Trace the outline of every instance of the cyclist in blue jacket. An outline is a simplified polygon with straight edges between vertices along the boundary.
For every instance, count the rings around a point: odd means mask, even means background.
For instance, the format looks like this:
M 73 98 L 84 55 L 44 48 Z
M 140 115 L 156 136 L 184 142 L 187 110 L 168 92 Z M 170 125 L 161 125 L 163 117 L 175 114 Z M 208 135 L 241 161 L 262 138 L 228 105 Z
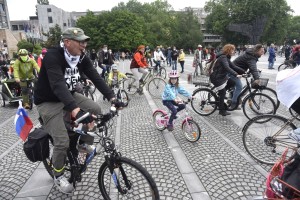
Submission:
M 192 97 L 190 93 L 186 91 L 183 87 L 179 85 L 179 78 L 180 76 L 177 70 L 172 70 L 169 74 L 169 79 L 168 83 L 165 87 L 164 91 L 162 95 L 163 105 L 164 105 L 171 111 L 171 115 L 168 123 L 167 128 L 170 132 L 174 130 L 173 125 L 173 121 L 176 117 L 176 114 L 180 111 L 184 109 L 185 109 L 185 105 L 182 100 L 176 95 L 180 94 L 187 97 L 191 99 Z

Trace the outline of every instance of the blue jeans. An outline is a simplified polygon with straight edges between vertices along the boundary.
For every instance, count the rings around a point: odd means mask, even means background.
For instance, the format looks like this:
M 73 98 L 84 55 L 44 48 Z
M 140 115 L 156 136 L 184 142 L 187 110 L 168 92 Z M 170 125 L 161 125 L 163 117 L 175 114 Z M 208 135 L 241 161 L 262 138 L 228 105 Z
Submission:
M 101 65 L 99 66 L 102 70 L 101 77 L 104 78 L 105 78 L 105 73 L 107 70 L 108 75 L 110 72 L 110 66 L 112 65 L 107 65 L 103 66 Z
M 177 70 L 177 60 L 172 60 L 172 70 Z
M 270 60 L 269 59 L 269 63 L 268 67 L 269 69 L 273 68 L 275 59 L 274 58 Z
M 173 125 L 173 121 L 175 118 L 177 113 L 182 110 L 186 108 L 185 104 L 179 104 L 172 100 L 163 100 L 163 105 L 164 105 L 171 111 L 171 115 L 169 119 L 168 125 Z
M 238 102 L 238 97 L 242 90 L 242 86 L 243 88 L 242 84 L 241 79 L 236 77 L 236 76 L 230 74 L 229 76 L 231 80 L 233 80 L 235 84 L 235 88 L 233 93 L 232 102 L 234 104 L 238 103 L 237 100 Z

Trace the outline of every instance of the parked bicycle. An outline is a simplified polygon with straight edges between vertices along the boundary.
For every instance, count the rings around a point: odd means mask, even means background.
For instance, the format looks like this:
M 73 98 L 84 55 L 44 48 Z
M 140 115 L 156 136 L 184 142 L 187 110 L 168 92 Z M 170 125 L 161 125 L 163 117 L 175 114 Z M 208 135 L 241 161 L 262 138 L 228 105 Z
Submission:
M 243 144 L 248 154 L 256 160 L 262 163 L 272 165 L 279 159 L 283 152 L 286 148 L 293 149 L 298 148 L 299 146 L 296 141 L 293 140 L 288 137 L 288 133 L 297 128 L 293 122 L 300 116 L 297 114 L 289 119 L 279 115 L 264 115 L 255 117 L 247 122 L 244 126 L 242 130 Z M 291 155 L 286 155 L 289 157 Z
M 149 72 L 144 79 L 143 83 L 140 83 L 139 88 L 141 90 L 146 86 L 148 91 L 152 97 L 153 96 L 155 98 L 161 98 L 166 82 L 164 79 L 158 77 L 154 77 L 154 75 L 150 71 L 154 69 L 151 67 L 148 68 Z M 126 73 L 126 75 L 128 79 L 124 81 L 123 86 L 123 87 L 128 94 L 132 95 L 136 94 L 138 90 L 137 83 L 138 79 L 137 81 L 136 79 L 132 73 Z
M 181 124 L 181 129 L 183 134 L 187 140 L 191 142 L 195 142 L 199 140 L 201 135 L 201 130 L 199 126 L 193 119 L 189 114 L 187 108 L 185 108 L 185 112 L 181 112 L 177 118 L 181 119 L 183 114 L 184 114 L 184 118 Z M 159 109 L 153 112 L 153 121 L 157 129 L 161 131 L 165 130 L 167 127 L 171 112 L 168 109 L 168 112 L 164 110 Z M 188 102 L 184 101 L 181 103 L 187 104 L 191 101 L 190 100 Z M 177 119 L 176 119 L 172 122 L 175 123 Z
M 263 89 L 264 92 L 265 86 L 261 80 L 262 85 L 254 90 L 251 89 L 250 83 L 248 79 L 250 74 L 246 74 L 242 76 L 246 79 L 246 85 L 242 91 L 238 98 L 240 102 L 243 97 L 242 103 L 241 103 L 244 115 L 249 119 L 253 117 L 258 115 L 269 114 L 276 114 L 277 107 L 273 99 L 268 94 L 258 92 Z M 196 98 L 192 102 L 192 107 L 196 113 L 203 116 L 207 116 L 213 114 L 217 109 L 219 104 L 219 100 L 218 91 L 215 90 L 215 87 L 210 85 L 211 88 L 205 88 L 207 87 L 196 89 L 193 94 Z M 227 99 L 225 99 L 225 108 L 229 109 L 231 102 L 231 98 L 227 95 Z M 272 94 L 272 89 L 268 89 L 265 91 L 271 91 Z M 193 83 L 197 86 L 199 84 Z M 246 97 L 243 96 L 248 93 Z M 276 98 L 277 100 L 277 95 Z
M 76 188 L 76 184 L 82 180 L 82 173 L 84 173 L 94 157 L 100 154 L 101 147 L 103 150 L 105 160 L 99 169 L 98 176 L 98 186 L 103 197 L 107 200 L 114 199 L 113 197 L 116 197 L 116 192 L 119 198 L 134 199 L 149 199 L 158 200 L 160 199 L 158 190 L 155 182 L 145 168 L 138 163 L 128 158 L 121 156 L 121 154 L 116 147 L 112 139 L 108 138 L 108 128 L 106 124 L 117 114 L 114 107 L 109 113 L 102 115 L 98 115 L 96 119 L 95 118 L 97 129 L 95 132 L 86 132 L 82 130 L 80 124 L 77 128 L 73 128 L 73 131 L 81 135 L 89 135 L 94 137 L 97 145 L 93 152 L 89 154 L 78 152 L 78 149 L 68 149 L 65 170 L 66 175 L 69 175 L 69 182 L 73 184 L 74 188 Z M 53 171 L 51 157 L 51 149 L 50 151 L 50 155 L 43 163 L 47 171 L 53 179 Z M 73 123 L 77 124 L 82 120 L 88 116 L 88 113 Z

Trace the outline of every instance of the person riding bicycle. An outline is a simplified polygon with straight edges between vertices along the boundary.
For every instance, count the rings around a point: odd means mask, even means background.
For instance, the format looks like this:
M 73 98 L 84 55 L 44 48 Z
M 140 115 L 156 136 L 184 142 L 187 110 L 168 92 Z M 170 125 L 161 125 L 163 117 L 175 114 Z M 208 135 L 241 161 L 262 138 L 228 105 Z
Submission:
M 112 71 L 110 73 L 108 77 L 108 84 L 111 88 L 113 86 L 111 85 L 117 84 L 119 80 L 120 81 L 122 79 L 127 79 L 127 76 L 123 73 L 118 70 L 118 66 L 115 64 L 114 64 L 110 67 L 112 67 Z
M 294 50 L 294 54 L 293 52 L 292 57 L 293 61 L 297 64 L 295 65 L 300 65 L 300 45 L 297 45 Z
M 96 49 L 92 49 L 91 53 L 90 54 L 90 58 L 93 64 L 93 65 L 97 66 L 97 62 L 98 56 L 95 50 Z
M 164 91 L 162 95 L 162 99 L 163 105 L 164 105 L 171 111 L 171 115 L 168 123 L 167 128 L 170 132 L 174 130 L 173 124 L 173 120 L 176 119 L 176 114 L 180 111 L 184 109 L 185 109 L 185 105 L 182 101 L 178 96 L 178 94 L 180 94 L 189 98 L 190 99 L 192 98 L 191 94 L 185 90 L 182 86 L 179 85 L 179 78 L 180 76 L 177 70 L 172 70 L 169 74 L 169 80 L 167 85 L 165 86 Z
M 155 64 L 157 65 L 154 66 L 154 70 L 158 70 L 158 67 L 161 67 L 161 62 L 162 60 L 166 60 L 166 59 L 160 47 L 161 46 L 157 46 L 156 50 L 154 51 L 154 55 L 153 59 Z
M 244 70 L 234 65 L 230 60 L 232 55 L 234 55 L 235 51 L 235 46 L 231 44 L 226 44 L 223 48 L 221 54 L 217 55 L 217 60 L 213 69 L 212 68 L 213 71 L 210 76 L 210 79 L 213 84 L 218 91 L 219 101 L 219 114 L 223 116 L 230 115 L 230 113 L 226 111 L 226 109 L 224 103 L 226 92 L 227 89 L 232 87 L 236 84 L 235 83 L 232 79 L 230 79 L 228 74 L 231 74 L 239 79 L 243 76 L 238 74 L 244 74 Z
M 264 49 L 263 45 L 259 44 L 257 44 L 252 48 L 246 49 L 245 53 L 237 57 L 233 62 L 233 64 L 242 69 L 245 71 L 249 71 L 251 73 L 254 80 L 253 85 L 258 84 L 259 84 L 259 71 L 257 68 L 257 63 L 259 58 L 263 55 L 264 55 Z M 232 98 L 230 107 L 231 109 L 236 108 L 236 105 L 240 102 L 236 102 L 238 101 L 238 97 L 242 90 L 242 84 L 241 79 L 231 74 L 229 74 L 230 79 L 234 81 L 235 83 L 235 87 Z
M 135 76 L 136 80 L 139 80 L 138 90 L 138 91 L 140 95 L 143 94 L 143 88 L 140 87 L 140 83 L 141 85 L 144 81 L 143 79 L 145 78 L 148 73 L 148 70 L 146 69 L 148 66 L 148 64 L 144 55 L 145 50 L 145 46 L 143 45 L 139 45 L 135 53 L 134 54 L 133 58 L 130 65 L 130 69 L 134 76 Z M 141 78 L 139 79 L 139 73 L 141 73 L 143 74 Z
M 58 186 L 59 190 L 65 193 L 71 193 L 74 189 L 72 185 L 64 174 L 64 169 L 67 153 L 67 149 L 72 145 L 68 135 L 64 120 L 64 114 L 68 112 L 69 118 L 78 119 L 88 112 L 96 115 L 101 113 L 101 108 L 96 102 L 76 92 L 75 91 L 76 85 L 79 81 L 80 77 L 80 72 L 86 76 L 93 82 L 95 86 L 111 103 L 115 103 L 115 99 L 113 91 L 107 86 L 104 80 L 100 77 L 87 56 L 85 56 L 84 51 L 90 38 L 84 34 L 83 29 L 72 27 L 65 30 L 62 34 L 62 47 L 52 49 L 48 49 L 46 56 L 44 58 L 34 94 L 34 102 L 37 106 L 37 110 L 43 122 L 43 127 L 52 137 L 54 147 L 52 157 L 53 172 L 55 185 Z M 80 122 L 85 123 L 90 130 L 94 128 L 93 118 L 91 115 Z M 89 152 L 94 149 L 89 148 L 90 146 L 85 143 L 86 139 L 91 139 L 81 137 L 82 143 L 78 145 L 78 149 L 85 149 Z
M 113 55 L 108 51 L 108 47 L 107 45 L 103 45 L 103 48 L 99 51 L 98 56 L 98 66 L 102 69 L 102 73 L 101 75 L 103 79 L 105 76 L 105 72 L 109 73 L 110 72 L 110 68 L 111 66 L 114 62 Z
M 23 105 L 25 109 L 29 109 L 30 107 L 29 103 L 28 90 L 28 83 L 25 81 L 26 79 L 31 80 L 35 78 L 34 73 L 34 69 L 38 72 L 41 70 L 35 60 L 30 58 L 28 55 L 28 51 L 25 49 L 20 49 L 18 53 L 19 57 L 15 62 L 14 65 L 14 72 L 13 70 L 15 82 L 16 81 L 20 85 L 22 92 Z

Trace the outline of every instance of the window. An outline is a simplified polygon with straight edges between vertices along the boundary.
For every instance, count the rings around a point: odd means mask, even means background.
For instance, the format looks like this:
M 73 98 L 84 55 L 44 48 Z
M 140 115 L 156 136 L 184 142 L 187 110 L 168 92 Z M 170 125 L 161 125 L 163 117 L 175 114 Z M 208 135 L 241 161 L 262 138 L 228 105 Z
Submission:
M 53 21 L 52 17 L 48 17 L 48 23 L 53 23 Z
M 19 25 L 19 30 L 24 30 L 24 26 L 23 25 Z
M 47 12 L 52 12 L 51 8 L 47 8 Z
M 63 26 L 66 26 L 66 23 L 63 23 Z
M 18 27 L 18 25 L 12 25 L 12 30 L 14 31 L 19 30 Z

